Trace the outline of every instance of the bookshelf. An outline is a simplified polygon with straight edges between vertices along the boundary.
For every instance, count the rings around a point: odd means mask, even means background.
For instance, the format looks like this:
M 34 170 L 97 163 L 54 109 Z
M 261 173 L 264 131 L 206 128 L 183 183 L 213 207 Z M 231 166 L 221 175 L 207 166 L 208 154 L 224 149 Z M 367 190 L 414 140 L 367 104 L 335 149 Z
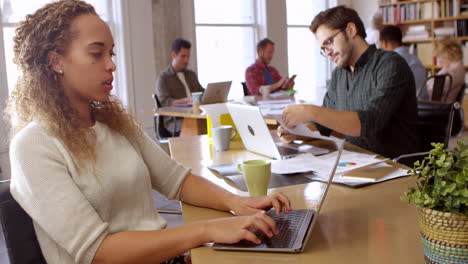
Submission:
M 403 42 L 410 47 L 421 60 L 430 74 L 436 73 L 440 68 L 437 64 L 433 48 L 437 40 L 443 37 L 448 36 L 453 37 L 461 42 L 464 53 L 467 58 L 464 58 L 465 67 L 468 69 L 468 0 L 420 0 L 408 1 L 386 0 L 379 0 L 379 8 L 384 18 L 384 24 L 393 24 L 399 26 L 402 30 L 404 38 Z

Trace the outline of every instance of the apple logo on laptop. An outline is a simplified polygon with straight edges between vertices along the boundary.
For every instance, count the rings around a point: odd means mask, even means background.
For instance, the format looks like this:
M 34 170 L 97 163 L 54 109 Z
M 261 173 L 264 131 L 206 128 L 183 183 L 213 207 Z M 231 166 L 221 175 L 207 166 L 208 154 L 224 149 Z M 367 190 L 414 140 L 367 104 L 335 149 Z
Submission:
M 255 133 L 253 129 L 250 125 L 248 125 L 248 129 L 252 136 L 255 136 Z

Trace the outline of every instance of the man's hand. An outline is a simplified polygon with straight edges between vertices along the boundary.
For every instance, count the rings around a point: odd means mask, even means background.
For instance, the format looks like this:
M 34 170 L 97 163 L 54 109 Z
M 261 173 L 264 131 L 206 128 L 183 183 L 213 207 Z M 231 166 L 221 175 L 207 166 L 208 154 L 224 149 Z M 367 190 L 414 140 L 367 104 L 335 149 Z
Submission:
M 282 119 L 287 128 L 293 128 L 299 124 L 308 121 L 313 120 L 312 116 L 314 112 L 314 106 L 310 105 L 305 105 L 298 104 L 294 105 L 287 105 L 281 116 Z
M 278 126 L 277 130 L 277 134 L 281 141 L 285 143 L 291 143 L 295 140 L 297 139 L 297 135 L 291 134 L 284 128 L 282 126 Z
M 192 98 L 190 97 L 187 97 L 178 99 L 172 101 L 172 104 L 173 106 L 177 104 L 191 104 L 192 102 Z
M 283 87 L 283 85 L 287 83 L 288 79 L 285 75 L 284 77 L 283 77 L 277 82 L 270 86 L 270 91 L 272 92 L 278 89 L 284 88 Z
M 278 216 L 279 216 L 281 212 L 288 213 L 292 210 L 290 201 L 287 196 L 280 192 L 268 195 L 259 197 L 244 197 L 238 196 L 232 200 L 231 207 L 233 212 L 237 215 L 250 215 L 255 214 L 262 211 L 267 211 L 273 207 L 274 207 Z

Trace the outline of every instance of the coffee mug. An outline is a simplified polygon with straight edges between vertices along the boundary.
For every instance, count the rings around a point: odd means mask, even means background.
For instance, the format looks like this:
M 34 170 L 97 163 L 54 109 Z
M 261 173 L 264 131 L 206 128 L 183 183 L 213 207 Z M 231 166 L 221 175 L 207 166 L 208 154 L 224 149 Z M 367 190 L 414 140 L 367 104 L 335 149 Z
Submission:
M 262 93 L 262 97 L 265 98 L 269 98 L 270 93 L 270 89 L 271 85 L 261 85 L 260 88 L 260 92 Z
M 224 151 L 229 150 L 230 142 L 236 135 L 236 131 L 229 125 L 222 125 L 224 126 L 213 127 L 211 128 L 212 136 L 213 141 L 215 150 L 218 151 Z
M 193 92 L 192 95 L 192 104 L 194 113 L 200 113 L 200 111 L 199 107 L 201 103 L 203 94 L 202 92 Z
M 270 161 L 266 160 L 249 160 L 238 164 L 238 171 L 243 174 L 249 193 L 250 197 L 263 196 L 267 194 L 267 192 L 271 175 L 271 165 Z

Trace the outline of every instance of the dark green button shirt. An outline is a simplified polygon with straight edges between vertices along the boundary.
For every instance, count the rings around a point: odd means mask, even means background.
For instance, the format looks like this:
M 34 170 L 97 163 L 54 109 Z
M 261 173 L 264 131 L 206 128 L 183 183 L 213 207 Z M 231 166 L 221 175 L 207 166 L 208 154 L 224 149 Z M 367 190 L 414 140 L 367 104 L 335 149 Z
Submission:
M 323 106 L 337 110 L 357 112 L 361 123 L 361 137 L 346 136 L 347 141 L 366 149 L 391 158 L 407 153 L 418 152 L 417 111 L 417 103 L 415 93 L 415 81 L 411 70 L 405 61 L 397 53 L 376 49 L 375 45 L 371 45 L 361 56 L 355 65 L 353 78 L 349 69 L 336 68 L 333 72 L 331 80 L 323 102 Z M 318 129 L 322 134 L 329 135 L 332 130 L 317 124 Z

